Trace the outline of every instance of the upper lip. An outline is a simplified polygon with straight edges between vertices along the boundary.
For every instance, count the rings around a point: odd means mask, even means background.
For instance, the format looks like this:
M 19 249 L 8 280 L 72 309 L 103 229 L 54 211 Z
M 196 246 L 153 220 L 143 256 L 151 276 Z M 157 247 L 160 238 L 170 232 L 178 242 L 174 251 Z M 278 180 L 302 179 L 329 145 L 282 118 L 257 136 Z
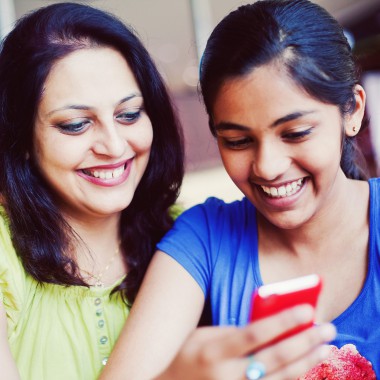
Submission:
M 282 186 L 286 186 L 287 184 L 299 181 L 300 180 L 302 180 L 306 177 L 299 177 L 299 178 L 283 181 L 280 183 L 261 183 L 253 181 L 250 181 L 253 183 L 258 186 L 271 187 L 278 188 Z
M 125 166 L 127 162 L 132 160 L 133 158 L 134 157 L 130 158 L 121 162 L 119 162 L 111 164 L 106 164 L 82 168 L 79 170 L 94 170 L 98 169 L 102 170 L 109 169 L 114 169 L 118 168 L 122 166 Z

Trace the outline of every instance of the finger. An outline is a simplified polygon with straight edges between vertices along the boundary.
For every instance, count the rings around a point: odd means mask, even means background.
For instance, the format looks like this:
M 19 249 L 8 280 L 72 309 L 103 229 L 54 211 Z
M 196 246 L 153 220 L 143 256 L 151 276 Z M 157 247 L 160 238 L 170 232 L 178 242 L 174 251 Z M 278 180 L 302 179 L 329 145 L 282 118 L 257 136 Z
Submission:
M 301 375 L 306 372 L 309 368 L 325 358 L 325 351 L 317 347 L 319 345 L 334 338 L 335 334 L 335 328 L 331 325 L 323 325 L 311 328 L 271 346 L 261 349 L 255 353 L 255 360 L 263 363 L 266 368 L 267 375 L 265 379 L 269 376 L 274 379 L 286 379 L 289 373 L 290 378 L 294 380 L 293 374 Z M 223 358 L 223 353 L 229 348 L 228 352 L 237 351 L 233 343 L 241 341 L 237 338 L 245 329 L 231 328 L 212 328 L 198 329 L 192 337 L 193 343 L 186 347 L 186 354 L 192 356 L 196 357 L 197 368 L 201 369 L 205 369 L 208 374 L 207 378 L 218 379 L 239 380 L 244 377 L 247 366 L 249 365 L 250 359 L 237 355 L 227 358 Z M 220 347 L 224 347 L 221 351 Z
M 309 323 L 313 317 L 313 308 L 309 305 L 302 305 L 287 310 L 270 317 L 260 320 L 242 328 L 238 328 L 234 327 L 230 328 L 208 329 L 199 332 L 197 343 L 198 345 L 202 340 L 204 344 L 201 355 L 206 362 L 214 362 L 220 360 L 245 356 L 267 343 L 279 335 L 301 324 Z
M 250 325 L 256 324 L 255 331 L 255 338 L 258 343 L 259 341 L 258 348 L 272 341 L 279 336 L 301 325 L 309 324 L 311 325 L 314 317 L 315 311 L 311 305 L 307 304 L 290 308 L 268 318 L 264 318 Z
M 336 330 L 334 326 L 329 324 L 313 327 L 306 330 L 271 346 L 261 350 L 255 354 L 255 359 L 265 364 L 267 373 L 269 374 L 276 371 L 281 370 L 290 363 L 301 361 L 309 356 L 309 354 L 319 346 L 333 339 L 336 334 Z
M 297 379 L 302 376 L 306 374 L 309 370 L 317 365 L 328 357 L 330 350 L 328 346 L 319 346 L 301 358 L 297 360 L 292 362 L 269 375 L 264 377 L 263 380 L 292 380 Z
M 264 378 L 268 380 L 281 379 L 289 379 L 293 380 L 306 373 L 309 369 L 313 367 L 328 356 L 329 350 L 328 346 L 321 346 L 321 344 L 331 340 L 335 337 L 336 331 L 334 325 L 327 324 L 311 328 L 295 335 L 271 346 L 258 351 L 254 356 L 255 361 L 263 364 L 267 374 Z M 247 366 L 250 363 L 248 359 Z

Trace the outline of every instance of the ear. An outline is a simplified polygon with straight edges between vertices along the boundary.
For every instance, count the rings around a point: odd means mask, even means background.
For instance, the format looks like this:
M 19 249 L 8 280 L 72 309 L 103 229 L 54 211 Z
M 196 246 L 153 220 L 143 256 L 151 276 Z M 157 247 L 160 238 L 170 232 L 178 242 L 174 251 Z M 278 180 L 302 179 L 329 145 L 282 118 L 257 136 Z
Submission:
M 345 115 L 344 120 L 344 127 L 346 135 L 352 137 L 356 135 L 359 131 L 361 127 L 365 109 L 366 94 L 362 86 L 356 85 L 354 89 L 355 105 L 354 110 L 349 114 Z

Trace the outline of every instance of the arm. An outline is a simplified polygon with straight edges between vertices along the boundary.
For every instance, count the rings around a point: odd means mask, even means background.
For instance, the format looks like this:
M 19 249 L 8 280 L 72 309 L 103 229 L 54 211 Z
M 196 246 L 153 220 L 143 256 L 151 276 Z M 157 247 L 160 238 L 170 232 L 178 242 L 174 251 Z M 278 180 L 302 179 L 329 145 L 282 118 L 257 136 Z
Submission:
M 328 324 L 309 329 L 284 340 L 276 344 L 259 349 L 262 345 L 288 330 L 300 324 L 309 322 L 312 318 L 313 311 L 310 305 L 301 305 L 251 324 L 243 328 L 231 327 L 213 327 L 196 329 L 185 343 L 169 367 L 154 380 L 191 380 L 196 379 L 219 380 L 241 380 L 245 378 L 245 372 L 252 359 L 250 355 L 254 352 L 254 361 L 263 364 L 266 370 L 265 380 L 280 380 L 297 379 L 327 357 L 329 353 L 329 349 L 324 343 L 331 340 L 335 337 L 335 329 L 332 325 Z
M 255 351 L 255 358 L 264 363 L 270 376 L 265 378 L 269 380 L 281 380 L 300 376 L 326 356 L 326 350 L 319 345 L 334 338 L 335 331 L 329 324 L 307 330 L 272 346 L 259 350 L 261 346 L 283 332 L 312 319 L 313 311 L 309 306 L 297 307 L 241 328 L 233 327 L 215 327 L 195 329 L 204 304 L 204 296 L 198 285 L 178 263 L 164 253 L 158 252 L 153 259 L 139 294 L 120 337 L 99 380 L 139 379 L 143 380 L 206 379 L 225 380 L 242 379 L 249 360 L 246 356 Z
M 0 366 L 1 370 L 1 377 L 8 380 L 19 380 L 20 378 L 16 367 L 15 362 L 12 356 L 8 342 L 7 331 L 7 323 L 5 310 L 2 302 L 0 300 L 0 354 L 1 362 Z
M 151 379 L 166 368 L 190 333 L 197 326 L 204 304 L 204 295 L 196 281 L 172 258 L 161 252 L 157 252 L 152 260 L 139 293 L 119 339 L 100 379 L 104 380 L 109 379 L 115 380 L 128 378 L 136 380 L 141 379 Z

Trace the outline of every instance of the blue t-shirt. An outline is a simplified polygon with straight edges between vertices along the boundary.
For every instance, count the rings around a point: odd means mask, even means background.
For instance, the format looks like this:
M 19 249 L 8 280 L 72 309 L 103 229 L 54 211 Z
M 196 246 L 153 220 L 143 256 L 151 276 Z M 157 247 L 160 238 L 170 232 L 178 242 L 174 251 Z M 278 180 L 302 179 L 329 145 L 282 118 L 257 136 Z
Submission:
M 254 289 L 263 284 L 258 261 L 258 239 L 255 207 L 245 198 L 228 204 L 216 198 L 209 198 L 205 203 L 194 207 L 184 212 L 177 220 L 173 228 L 158 245 L 159 249 L 172 257 L 184 267 L 198 283 L 211 305 L 212 321 L 213 325 L 245 325 L 249 318 L 251 298 Z M 366 281 L 358 297 L 342 314 L 332 321 L 338 329 L 338 337 L 332 344 L 340 347 L 348 343 L 354 344 L 362 356 L 371 361 L 378 377 L 380 377 L 380 185 L 380 179 L 369 179 L 370 191 L 369 265 Z

